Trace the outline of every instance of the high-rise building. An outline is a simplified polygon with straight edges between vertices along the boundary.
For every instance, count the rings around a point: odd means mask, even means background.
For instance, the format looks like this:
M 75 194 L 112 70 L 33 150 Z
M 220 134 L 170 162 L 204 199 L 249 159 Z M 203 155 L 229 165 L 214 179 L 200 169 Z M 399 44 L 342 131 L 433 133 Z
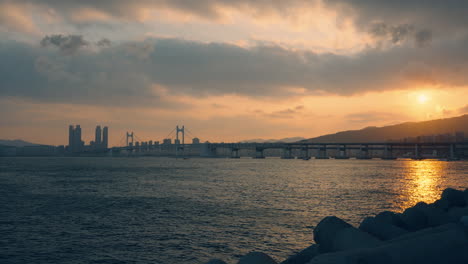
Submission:
M 108 128 L 106 125 L 103 129 L 102 145 L 104 149 L 107 149 L 108 147 Z
M 83 145 L 84 145 L 81 138 L 82 133 L 80 125 L 76 125 L 74 135 L 75 144 L 76 148 L 76 152 L 81 152 L 82 150 Z
M 94 142 L 97 148 L 100 148 L 101 146 L 101 137 L 102 135 L 101 126 L 98 125 L 95 130 L 95 140 Z
M 71 125 L 69 127 L 69 135 L 68 150 L 69 152 L 73 152 L 74 150 L 74 127 L 75 126 Z

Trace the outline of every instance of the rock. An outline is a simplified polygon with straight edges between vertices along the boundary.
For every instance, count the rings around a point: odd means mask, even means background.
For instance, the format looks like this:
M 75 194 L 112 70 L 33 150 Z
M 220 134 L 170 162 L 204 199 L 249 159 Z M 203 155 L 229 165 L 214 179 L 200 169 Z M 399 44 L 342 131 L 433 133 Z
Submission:
M 209 261 L 204 264 L 227 264 L 227 263 L 221 260 L 217 259 L 213 259 Z
M 383 211 L 375 216 L 376 221 L 378 222 L 391 224 L 393 225 L 404 229 L 405 227 L 405 225 L 401 218 L 401 214 L 399 214 L 389 211 Z
M 438 207 L 433 204 L 429 205 L 423 202 L 417 203 L 414 207 L 421 211 L 426 215 L 427 221 L 427 225 L 428 227 L 432 227 L 442 225 L 450 222 L 449 219 L 447 212 L 439 207 Z
M 334 216 L 328 216 L 321 220 L 314 230 L 313 229 L 314 241 L 321 246 L 320 247 L 323 252 L 327 252 L 331 251 L 333 247 L 333 243 L 335 235 L 342 229 L 348 228 L 353 226 L 338 218 Z
M 238 264 L 277 264 L 277 262 L 269 256 L 267 254 L 259 252 L 250 252 L 239 260 Z
M 401 218 L 405 225 L 407 230 L 414 231 L 422 229 L 428 226 L 428 221 L 427 217 L 422 210 L 416 207 L 412 207 L 407 209 L 406 209 L 401 216 Z
M 389 242 L 377 247 L 344 251 L 319 255 L 311 260 L 308 264 L 358 264 L 367 263 L 390 264 L 405 264 L 422 263 L 426 264 L 453 263 L 468 263 L 468 243 L 467 238 L 463 231 L 463 228 L 459 225 L 453 225 L 444 231 L 438 232 L 432 232 L 405 239 L 399 239 Z
M 454 229 L 457 228 L 457 224 L 453 223 L 449 223 L 440 226 L 428 228 L 420 230 L 413 232 L 408 232 L 408 233 L 398 237 L 387 242 L 392 243 L 399 241 L 407 240 L 410 239 L 414 239 L 418 237 L 429 236 L 433 234 L 444 232 L 448 230 Z
M 304 264 L 308 262 L 314 257 L 320 254 L 319 245 L 315 244 L 314 244 L 309 247 L 290 257 L 281 263 L 282 264 Z
M 448 212 L 448 217 L 450 221 L 451 222 L 456 223 L 460 221 L 463 216 L 468 216 L 468 207 L 458 207 L 457 206 L 450 208 L 450 210 Z
M 466 227 L 464 228 L 468 228 L 468 216 L 463 216 L 462 218 L 461 216 L 460 223 L 464 226 Z
M 446 188 L 443 192 L 440 200 L 444 201 L 448 204 L 447 205 L 449 208 L 455 206 L 464 207 L 466 204 L 464 191 L 457 190 L 450 188 Z
M 378 238 L 382 240 L 389 240 L 400 236 L 408 233 L 408 231 L 392 224 L 384 221 L 379 221 L 378 219 L 370 217 L 366 217 L 362 222 L 359 227 L 359 229 L 373 235 Z
M 337 232 L 334 239 L 332 249 L 333 252 L 353 249 L 362 248 L 374 247 L 380 245 L 381 241 L 375 237 L 365 232 L 353 227 L 342 229 Z

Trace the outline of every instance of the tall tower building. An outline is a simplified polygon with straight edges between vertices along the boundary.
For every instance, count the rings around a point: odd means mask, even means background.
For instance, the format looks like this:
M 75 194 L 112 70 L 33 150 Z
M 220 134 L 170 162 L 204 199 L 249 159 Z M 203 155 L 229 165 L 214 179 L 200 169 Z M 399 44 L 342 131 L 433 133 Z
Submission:
M 82 145 L 81 134 L 81 129 L 80 125 L 76 125 L 76 127 L 74 131 L 74 137 L 73 135 L 74 141 L 74 151 L 77 152 L 81 152 L 83 143 Z
M 95 133 L 95 140 L 94 142 L 97 148 L 101 148 L 101 136 L 102 134 L 101 130 L 101 126 L 98 125 L 96 128 Z
M 106 125 L 103 129 L 103 136 L 102 145 L 104 149 L 107 149 L 108 147 L 108 128 Z
M 74 127 L 75 126 L 71 125 L 69 127 L 69 135 L 68 150 L 69 152 L 73 152 L 74 150 Z

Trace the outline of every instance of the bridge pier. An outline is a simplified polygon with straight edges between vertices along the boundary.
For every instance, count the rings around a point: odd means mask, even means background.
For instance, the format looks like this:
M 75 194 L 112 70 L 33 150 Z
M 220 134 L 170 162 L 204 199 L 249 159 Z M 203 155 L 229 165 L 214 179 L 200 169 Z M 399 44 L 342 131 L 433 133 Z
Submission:
M 264 153 L 264 149 L 262 148 L 256 147 L 255 152 L 255 157 L 253 158 L 258 159 L 263 159 L 265 158 Z
M 450 148 L 449 159 L 452 160 L 457 160 L 458 158 L 456 154 L 456 148 L 455 144 L 450 144 Z
M 309 160 L 310 158 L 308 148 L 307 146 L 302 146 L 301 149 L 300 154 L 300 158 L 304 160 Z
M 346 145 L 341 145 L 343 146 L 338 145 L 337 150 L 337 152 L 335 156 L 335 159 L 349 159 L 349 156 L 347 156 Z
M 421 160 L 422 158 L 420 154 L 420 148 L 419 144 L 415 144 L 414 150 L 414 154 L 413 159 L 416 160 Z
M 397 159 L 397 158 L 393 156 L 393 150 L 392 146 L 390 146 L 386 144 L 385 146 L 384 144 L 384 151 L 382 159 L 385 160 L 392 160 Z
M 291 159 L 293 158 L 292 153 L 292 148 L 290 147 L 285 147 L 287 148 L 283 148 L 283 154 L 281 158 L 284 159 Z
M 361 145 L 360 148 L 359 154 L 357 155 L 357 159 L 371 159 L 371 157 L 369 155 L 369 150 L 368 145 Z
M 230 158 L 239 159 L 240 157 L 239 153 L 239 149 L 237 148 L 231 148 L 231 154 Z
M 317 159 L 329 159 L 329 156 L 327 154 L 327 150 L 326 145 L 320 145 L 318 149 L 318 155 L 314 158 Z

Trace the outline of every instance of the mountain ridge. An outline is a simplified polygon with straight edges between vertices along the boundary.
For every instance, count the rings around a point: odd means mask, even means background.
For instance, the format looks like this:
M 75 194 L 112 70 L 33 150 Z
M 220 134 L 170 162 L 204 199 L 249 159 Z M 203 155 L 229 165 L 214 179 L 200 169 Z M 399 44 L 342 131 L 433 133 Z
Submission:
M 413 122 L 406 122 L 394 125 L 379 127 L 372 126 L 357 130 L 348 130 L 303 140 L 301 142 L 321 143 L 358 142 L 372 142 L 396 140 L 400 140 L 404 138 L 436 134 L 454 133 L 459 131 L 468 134 L 468 114 L 466 114 L 461 116 L 449 118 L 437 119 L 427 121 Z

